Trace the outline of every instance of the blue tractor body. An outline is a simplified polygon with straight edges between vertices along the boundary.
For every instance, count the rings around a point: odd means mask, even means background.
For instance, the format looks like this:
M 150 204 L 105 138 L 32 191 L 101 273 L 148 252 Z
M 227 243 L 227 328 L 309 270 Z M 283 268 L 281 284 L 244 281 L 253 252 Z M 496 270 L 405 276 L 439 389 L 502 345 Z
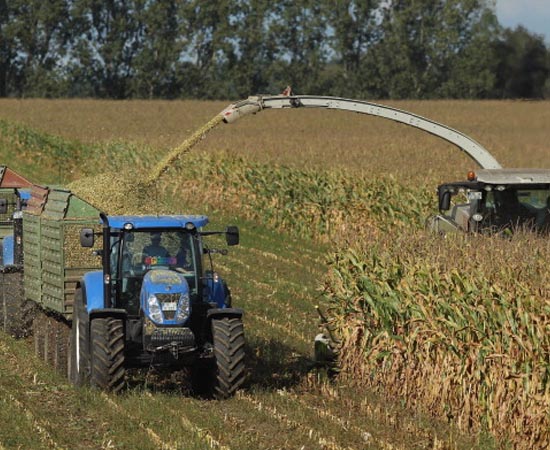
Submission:
M 202 231 L 208 220 L 206 216 L 175 215 L 165 216 L 108 216 L 101 214 L 101 232 L 90 228 L 81 229 L 81 246 L 94 248 L 96 237 L 101 237 L 102 249 L 95 251 L 102 259 L 102 270 L 86 272 L 77 288 L 73 317 L 74 341 L 80 342 L 78 351 L 83 355 L 73 355 L 74 361 L 89 361 L 88 365 L 76 368 L 72 376 L 74 380 L 90 378 L 92 383 L 103 387 L 103 375 L 108 369 L 94 376 L 94 366 L 90 361 L 95 350 L 96 341 L 101 341 L 102 347 L 106 345 L 101 336 L 94 335 L 93 321 L 103 330 L 116 322 L 123 331 L 125 344 L 123 353 L 124 365 L 128 367 L 158 365 L 178 367 L 189 366 L 198 370 L 207 370 L 207 378 L 213 380 L 210 389 L 218 385 L 216 376 L 219 372 L 214 351 L 216 339 L 213 329 L 213 322 L 235 329 L 235 322 L 242 335 L 242 310 L 231 308 L 231 297 L 226 284 L 211 266 L 211 253 L 226 253 L 226 250 L 208 248 L 203 237 L 216 234 L 225 234 L 228 246 L 238 244 L 238 228 L 229 226 L 225 231 Z M 216 387 L 220 396 L 231 395 L 237 386 Z M 237 380 L 240 385 L 245 370 L 239 368 Z M 244 351 L 244 342 L 239 345 L 239 354 Z

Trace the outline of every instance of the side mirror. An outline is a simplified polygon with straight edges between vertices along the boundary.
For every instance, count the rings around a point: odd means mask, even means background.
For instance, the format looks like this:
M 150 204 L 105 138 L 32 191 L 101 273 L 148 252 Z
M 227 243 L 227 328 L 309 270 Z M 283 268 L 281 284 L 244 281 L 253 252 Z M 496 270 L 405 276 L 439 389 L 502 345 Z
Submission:
M 442 211 L 447 211 L 450 209 L 451 201 L 451 192 L 447 190 L 442 190 L 440 191 L 439 192 L 439 210 Z
M 239 230 L 237 226 L 228 226 L 225 232 L 227 245 L 229 246 L 238 245 L 239 243 Z
M 89 228 L 82 228 L 80 232 L 80 243 L 82 247 L 90 248 L 94 246 L 94 233 L 93 229 Z
M 0 198 L 0 214 L 5 214 L 7 213 L 8 205 L 7 199 L 3 198 Z

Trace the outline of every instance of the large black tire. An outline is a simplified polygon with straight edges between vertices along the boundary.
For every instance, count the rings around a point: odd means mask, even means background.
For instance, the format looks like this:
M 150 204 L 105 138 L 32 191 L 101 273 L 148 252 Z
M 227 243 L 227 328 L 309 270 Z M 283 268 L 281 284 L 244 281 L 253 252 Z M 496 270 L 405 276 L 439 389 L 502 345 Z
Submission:
M 212 332 L 215 361 L 215 377 L 212 391 L 214 398 L 227 398 L 235 394 L 245 380 L 245 340 L 243 324 L 241 318 L 229 318 L 212 319 Z
M 69 349 L 69 357 L 67 367 L 67 375 L 70 382 L 77 387 L 85 385 L 89 382 L 89 375 L 90 367 L 88 347 L 88 318 L 83 303 L 82 293 L 81 289 L 77 289 L 75 295 L 75 299 L 73 311 L 73 320 L 70 334 Z
M 91 324 L 90 339 L 91 367 L 90 382 L 92 386 L 108 391 L 117 392 L 123 389 L 125 381 L 124 352 L 125 346 L 124 325 L 122 320 L 109 317 L 107 318 L 97 318 L 92 320 Z

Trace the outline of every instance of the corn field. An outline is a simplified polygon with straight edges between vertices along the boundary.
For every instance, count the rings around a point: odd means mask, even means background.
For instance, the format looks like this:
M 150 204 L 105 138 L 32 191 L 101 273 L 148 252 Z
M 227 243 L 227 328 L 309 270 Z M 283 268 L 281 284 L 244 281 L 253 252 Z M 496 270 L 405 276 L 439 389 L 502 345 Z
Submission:
M 487 430 L 518 448 L 546 448 L 550 443 L 550 423 L 548 413 L 550 409 L 550 295 L 547 262 L 550 255 L 548 239 L 525 234 L 511 238 L 455 235 L 444 239 L 416 231 L 408 235 L 386 236 L 381 239 L 364 240 L 353 248 L 332 255 L 330 276 L 325 287 L 331 326 L 341 342 L 340 354 L 341 376 L 355 384 L 369 387 L 403 399 L 410 404 L 455 422 L 463 429 L 475 431 Z
M 375 134 L 365 127 L 353 135 L 354 119 L 337 122 L 350 136 L 336 148 L 322 146 L 335 138 L 321 113 L 314 117 L 322 124 L 309 139 L 316 144 L 305 149 L 287 139 L 276 140 L 280 128 L 289 125 L 287 117 L 274 124 L 253 117 L 234 132 L 220 126 L 193 153 L 185 144 L 163 153 L 143 144 L 117 142 L 80 144 L 73 153 L 74 160 L 65 158 L 65 141 L 47 138 L 21 126 L 0 122 L 0 137 L 25 152 L 38 151 L 43 155 L 58 156 L 59 167 L 46 157 L 53 171 L 63 172 L 73 181 L 69 186 L 79 195 L 111 213 L 161 212 L 168 197 L 189 214 L 219 211 L 269 225 L 271 229 L 328 245 L 326 276 L 317 283 L 329 327 L 339 342 L 339 378 L 346 385 L 365 388 L 447 421 L 472 434 L 489 432 L 501 446 L 521 449 L 550 447 L 550 278 L 547 267 L 550 256 L 549 239 L 523 232 L 510 237 L 450 235 L 436 236 L 424 231 L 424 219 L 436 210 L 436 182 L 447 181 L 440 172 L 458 173 L 459 157 L 442 153 L 415 163 L 438 146 L 431 141 L 412 141 L 407 131 L 398 135 L 390 124 L 379 127 L 388 142 L 385 148 L 381 137 L 365 144 L 364 136 Z M 543 166 L 550 163 L 546 146 L 548 135 L 539 122 L 547 123 L 550 103 L 469 102 L 423 102 L 419 112 L 469 132 L 466 123 L 476 132 L 471 135 L 493 148 L 498 159 L 510 166 Z M 252 319 L 285 335 L 303 336 L 275 319 L 257 314 Z M 502 108 L 509 123 L 521 123 L 530 139 L 491 119 Z M 264 149 L 256 138 L 258 128 L 266 132 L 269 140 Z M 298 425 L 275 410 L 269 412 L 290 427 Z M 311 125 L 299 114 L 296 126 L 301 133 Z M 296 164 L 297 157 L 325 162 L 321 164 Z M 259 408 L 246 394 L 238 399 Z M 364 158 L 364 145 L 368 147 L 373 161 Z M 214 121 L 197 134 L 196 144 Z M 538 112 L 530 119 L 526 113 L 532 106 Z M 146 191 L 135 190 L 135 185 L 149 186 Z M 472 120 L 472 111 L 480 112 L 480 118 Z M 459 170 L 463 173 L 472 166 L 466 165 Z
M 489 432 L 515 448 L 543 448 L 550 444 L 550 359 L 550 277 L 547 270 L 550 248 L 547 238 L 521 232 L 513 237 L 451 235 L 444 237 L 432 235 L 423 230 L 423 221 L 436 201 L 425 188 L 411 188 L 390 177 L 351 178 L 338 171 L 301 170 L 263 165 L 249 161 L 217 155 L 194 161 L 193 168 L 182 168 L 186 181 L 177 188 L 191 203 L 201 190 L 200 180 L 208 180 L 209 203 L 218 208 L 238 209 L 254 219 L 260 219 L 281 230 L 335 244 L 329 258 L 330 271 L 322 290 L 330 328 L 340 341 L 340 377 L 355 385 L 369 388 L 391 397 L 404 399 L 407 405 L 447 419 L 469 433 Z

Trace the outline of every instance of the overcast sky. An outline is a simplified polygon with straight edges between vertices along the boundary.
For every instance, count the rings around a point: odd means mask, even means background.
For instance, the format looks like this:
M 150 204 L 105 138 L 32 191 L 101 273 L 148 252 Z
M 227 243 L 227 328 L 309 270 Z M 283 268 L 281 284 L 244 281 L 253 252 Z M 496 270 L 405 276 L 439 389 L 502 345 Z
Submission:
M 530 31 L 535 33 L 544 35 L 547 44 L 550 44 L 550 0 L 496 0 L 496 10 L 499 21 L 504 26 L 514 28 L 518 25 L 522 25 Z

